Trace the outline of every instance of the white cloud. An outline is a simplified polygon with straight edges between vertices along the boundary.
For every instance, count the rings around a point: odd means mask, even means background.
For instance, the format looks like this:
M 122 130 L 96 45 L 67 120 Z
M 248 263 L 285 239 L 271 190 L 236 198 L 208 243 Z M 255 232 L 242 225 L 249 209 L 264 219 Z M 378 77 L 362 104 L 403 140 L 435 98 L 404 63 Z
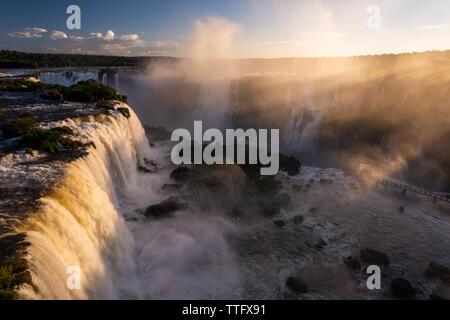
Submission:
M 78 36 L 67 34 L 65 32 L 56 30 L 50 31 L 47 38 L 42 36 L 47 30 L 40 28 L 27 28 L 20 31 L 12 32 L 8 35 L 12 37 L 29 38 L 42 38 L 40 42 L 40 47 L 32 50 L 46 52 L 95 54 L 118 55 L 165 55 L 183 46 L 177 42 L 170 40 L 156 41 L 151 43 L 147 43 L 141 39 L 139 33 L 131 34 L 117 35 L 111 30 L 106 31 L 106 33 L 94 32 L 86 36 Z M 25 48 L 30 49 L 29 45 Z
M 50 36 L 50 37 L 52 40 L 67 39 L 68 37 L 65 33 L 61 31 L 55 31 L 57 30 L 53 31 L 52 32 Z
M 416 31 L 433 30 L 440 29 L 449 28 L 450 26 L 449 24 L 443 24 L 439 25 L 433 25 L 423 26 L 415 29 Z
M 330 32 L 302 32 L 298 35 L 302 36 L 321 37 L 335 38 L 344 37 L 348 36 L 349 35 L 344 33 Z
M 137 40 L 139 39 L 139 35 L 137 34 L 131 34 L 127 35 L 123 35 L 118 38 L 121 40 Z
M 101 39 L 102 37 L 102 33 L 90 33 L 91 36 L 95 38 Z
M 17 31 L 6 34 L 10 37 L 25 38 L 40 38 L 42 37 L 42 33 L 46 33 L 47 31 L 46 29 L 40 28 L 25 28 L 25 29 L 21 31 Z
M 112 30 L 108 30 L 106 34 L 103 38 L 105 40 L 113 40 L 115 38 L 115 34 Z
M 163 41 L 155 41 L 151 43 L 151 47 L 158 48 L 167 48 L 171 47 L 175 48 L 180 47 L 180 44 L 178 42 L 170 40 L 167 40 Z

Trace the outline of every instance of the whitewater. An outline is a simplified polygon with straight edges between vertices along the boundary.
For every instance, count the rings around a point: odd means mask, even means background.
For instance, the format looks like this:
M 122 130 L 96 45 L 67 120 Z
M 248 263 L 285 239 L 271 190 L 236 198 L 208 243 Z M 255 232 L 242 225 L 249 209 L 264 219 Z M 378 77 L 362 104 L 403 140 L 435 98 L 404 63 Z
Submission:
M 23 298 L 42 299 L 114 299 L 127 297 L 129 291 L 133 292 L 133 277 L 136 273 L 133 257 L 134 240 L 119 211 L 128 205 L 138 205 L 139 201 L 151 197 L 150 181 L 139 178 L 138 165 L 146 166 L 151 157 L 149 144 L 139 120 L 130 108 L 131 114 L 129 120 L 118 113 L 103 118 L 102 123 L 95 121 L 83 122 L 76 120 L 67 120 L 49 125 L 65 125 L 74 129 L 78 139 L 87 142 L 92 141 L 95 147 L 89 149 L 89 155 L 68 164 L 60 186 L 56 187 L 53 193 L 41 200 L 43 207 L 17 228 L 17 232 L 27 232 L 27 239 L 32 244 L 28 249 L 32 277 L 37 290 L 30 288 L 24 288 L 19 292 Z M 66 286 L 67 266 L 78 265 L 81 269 L 82 290 L 68 290 Z

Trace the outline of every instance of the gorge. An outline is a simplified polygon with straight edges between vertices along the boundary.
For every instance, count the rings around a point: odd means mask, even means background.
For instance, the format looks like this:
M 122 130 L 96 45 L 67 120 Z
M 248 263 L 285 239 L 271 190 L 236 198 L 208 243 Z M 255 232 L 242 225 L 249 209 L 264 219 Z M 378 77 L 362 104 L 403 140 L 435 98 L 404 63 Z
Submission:
M 40 98 L 41 93 L 4 91 L 1 95 L 2 123 L 19 116 L 33 118 L 41 129 L 68 127 L 82 147 L 72 150 L 63 147 L 56 155 L 34 149 L 29 155 L 18 138 L 1 139 L 0 177 L 2 192 L 0 199 L 0 254 L 4 260 L 23 250 L 32 281 L 16 288 L 21 299 L 396 299 L 390 289 L 390 283 L 398 277 L 408 279 L 417 290 L 416 298 L 428 299 L 432 294 L 449 298 L 449 288 L 443 280 L 426 275 L 432 263 L 450 266 L 449 235 L 450 222 L 448 206 L 442 202 L 433 203 L 418 195 L 402 193 L 374 183 L 357 172 L 361 164 L 371 164 L 384 178 L 414 181 L 446 195 L 448 182 L 446 145 L 448 86 L 422 70 L 422 65 L 402 67 L 394 73 L 384 70 L 363 84 L 356 74 L 319 76 L 305 67 L 304 73 L 291 66 L 264 73 L 270 66 L 260 64 L 256 71 L 247 65 L 238 76 L 200 77 L 188 74 L 181 65 L 150 66 L 148 70 L 123 69 L 40 73 L 39 78 L 42 83 L 70 86 L 80 80 L 96 79 L 128 96 L 128 101 L 88 102 L 50 101 Z M 302 163 L 297 172 L 290 172 L 280 163 L 281 170 L 275 176 L 263 177 L 246 165 L 174 165 L 170 159 L 171 148 L 170 131 L 176 128 L 190 128 L 194 120 L 203 120 L 208 128 L 280 128 L 281 153 L 299 158 Z M 365 286 L 367 266 L 372 264 L 366 250 L 384 253 L 390 258 L 381 262 L 383 274 L 381 290 L 368 290 Z M 67 267 L 76 265 L 81 269 L 81 290 L 67 289 Z M 425 124 L 426 111 L 417 109 L 419 102 L 426 109 L 442 115 Z M 422 172 L 412 169 L 418 163 L 427 169 Z M 436 72 L 446 72 L 447 67 L 439 65 Z M 384 115 L 395 114 L 391 124 Z M 417 81 L 407 75 L 416 72 Z

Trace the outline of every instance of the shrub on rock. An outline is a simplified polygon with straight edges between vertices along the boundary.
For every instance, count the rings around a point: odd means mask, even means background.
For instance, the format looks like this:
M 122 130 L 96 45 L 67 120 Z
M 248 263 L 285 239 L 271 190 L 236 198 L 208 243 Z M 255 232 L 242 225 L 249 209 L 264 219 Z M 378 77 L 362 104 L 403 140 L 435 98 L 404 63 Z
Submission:
M 347 266 L 351 268 L 351 269 L 360 270 L 362 266 L 361 265 L 357 258 L 351 256 L 347 256 L 349 257 L 344 258 L 344 262 Z
M 444 266 L 434 262 L 430 263 L 426 271 L 426 275 L 432 278 L 437 278 L 441 280 L 443 282 L 449 285 L 450 285 L 450 269 L 445 266 Z
M 50 100 L 61 100 L 62 96 L 60 92 L 56 89 L 49 89 L 47 93 L 40 96 L 41 99 Z
M 291 156 L 287 156 L 283 154 L 279 154 L 279 169 L 288 173 L 288 175 L 292 176 L 296 175 L 300 172 L 301 164 L 296 158 Z
M 280 227 L 280 228 L 284 226 L 285 224 L 286 223 L 282 220 L 274 220 L 273 222 L 275 226 Z
M 282 182 L 278 180 L 276 180 L 274 176 L 265 176 L 255 181 L 258 192 L 263 193 L 270 193 L 274 195 L 278 194 L 282 187 Z
M 378 251 L 371 249 L 364 249 L 360 251 L 360 253 L 361 259 L 367 263 L 374 264 L 382 264 L 387 265 L 391 262 L 387 254 L 383 252 Z
M 127 118 L 130 118 L 131 116 L 130 112 L 128 108 L 118 108 L 117 110 L 124 116 Z
M 401 278 L 397 278 L 391 281 L 391 289 L 394 295 L 400 298 L 410 299 L 415 297 L 417 291 L 411 284 L 407 279 Z
M 286 286 L 288 287 L 295 292 L 301 294 L 308 293 L 308 288 L 307 286 L 300 278 L 291 276 L 286 281 Z
M 167 131 L 164 127 L 158 127 L 144 126 L 145 131 L 147 136 L 148 136 L 152 139 L 151 140 L 156 142 L 170 140 L 171 136 L 171 133 Z
M 302 224 L 304 220 L 304 217 L 301 215 L 296 215 L 293 219 L 293 223 L 297 225 Z
M 115 89 L 99 84 L 96 80 L 90 79 L 92 80 L 82 81 L 69 87 L 64 89 L 63 94 L 65 99 L 69 101 L 82 102 L 90 103 L 97 102 L 104 100 L 115 100 L 127 103 L 127 97 L 118 93 Z
M 12 120 L 8 120 L 2 127 L 3 134 L 5 138 L 9 139 L 10 138 L 18 137 L 26 134 L 33 128 L 38 124 L 33 119 L 25 118 L 17 118 Z
M 28 270 L 28 265 L 27 261 L 23 258 L 21 252 L 16 253 L 14 257 L 5 259 L 0 265 L 0 300 L 15 300 L 19 299 L 19 296 L 15 290 L 17 290 L 19 286 L 26 283 L 31 285 L 32 283 L 31 275 Z
M 73 135 L 73 131 L 68 127 L 63 127 L 58 127 L 47 130 L 42 129 L 38 128 L 34 128 L 27 133 L 23 136 L 21 141 L 26 147 L 31 148 L 45 152 L 51 153 L 55 153 L 59 151 L 60 144 L 67 149 L 71 150 L 79 148 L 84 145 L 79 141 L 73 140 L 67 136 Z
M 160 218 L 169 216 L 171 214 L 176 211 L 184 209 L 184 206 L 180 201 L 178 197 L 171 197 L 158 204 L 149 206 L 146 210 L 144 214 L 147 217 L 151 217 Z
M 173 170 L 170 175 L 170 178 L 177 181 L 184 181 L 188 180 L 191 176 L 191 171 L 186 167 L 182 166 Z

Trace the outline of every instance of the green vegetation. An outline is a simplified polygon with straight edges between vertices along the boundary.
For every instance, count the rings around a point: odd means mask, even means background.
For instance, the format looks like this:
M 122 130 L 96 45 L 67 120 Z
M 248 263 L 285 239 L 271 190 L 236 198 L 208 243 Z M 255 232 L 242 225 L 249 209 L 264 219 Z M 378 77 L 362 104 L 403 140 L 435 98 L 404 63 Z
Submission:
M 30 111 L 26 111 L 20 116 L 23 118 L 29 118 L 33 117 L 33 113 Z
M 28 147 L 25 149 L 25 153 L 30 155 L 33 156 L 34 156 L 34 152 L 32 148 Z
M 47 91 L 47 93 L 40 96 L 41 99 L 52 100 L 61 100 L 62 96 L 60 92 L 56 89 L 51 89 Z
M 60 54 L 23 53 L 24 52 L 2 50 L 0 53 L 0 68 L 36 68 L 59 67 L 121 67 L 125 66 L 136 67 L 140 65 L 145 65 L 151 61 L 172 61 L 176 60 L 175 58 L 159 57 L 129 57 L 107 56 L 94 55 Z
M 2 127 L 3 135 L 7 139 L 21 136 L 28 133 L 31 129 L 37 125 L 35 121 L 33 119 L 25 118 L 17 118 L 12 120 L 8 120 Z
M 64 99 L 71 101 L 91 103 L 106 100 L 117 100 L 122 102 L 127 103 L 127 97 L 123 95 L 118 94 L 117 91 L 112 88 L 100 84 L 96 81 L 91 79 L 92 80 L 82 81 L 63 90 Z
M 131 115 L 129 109 L 127 108 L 119 108 L 117 109 L 120 113 L 121 111 L 121 114 L 127 118 L 130 118 Z
M 27 261 L 23 258 L 21 253 L 17 253 L 13 258 L 9 258 L 2 262 L 0 266 L 0 300 L 15 300 L 19 299 L 19 295 L 16 291 L 20 285 L 26 283 L 32 285 L 32 280 L 31 275 L 28 270 L 28 265 Z
M 21 79 L 5 80 L 0 80 L 0 91 L 23 92 L 31 91 L 34 92 L 44 91 L 47 87 L 47 85 L 40 82 L 35 82 L 28 80 L 25 78 L 19 78 Z
M 22 139 L 22 143 L 27 147 L 31 148 L 45 152 L 52 153 L 58 152 L 60 145 L 67 149 L 73 150 L 82 147 L 83 144 L 79 141 L 73 140 L 66 135 L 73 135 L 73 131 L 68 127 L 58 127 L 47 130 L 42 129 L 38 128 L 34 128 L 24 135 Z
M 97 103 L 97 107 L 100 108 L 106 109 L 109 110 L 114 110 L 114 105 L 110 103 L 103 101 L 101 101 Z

